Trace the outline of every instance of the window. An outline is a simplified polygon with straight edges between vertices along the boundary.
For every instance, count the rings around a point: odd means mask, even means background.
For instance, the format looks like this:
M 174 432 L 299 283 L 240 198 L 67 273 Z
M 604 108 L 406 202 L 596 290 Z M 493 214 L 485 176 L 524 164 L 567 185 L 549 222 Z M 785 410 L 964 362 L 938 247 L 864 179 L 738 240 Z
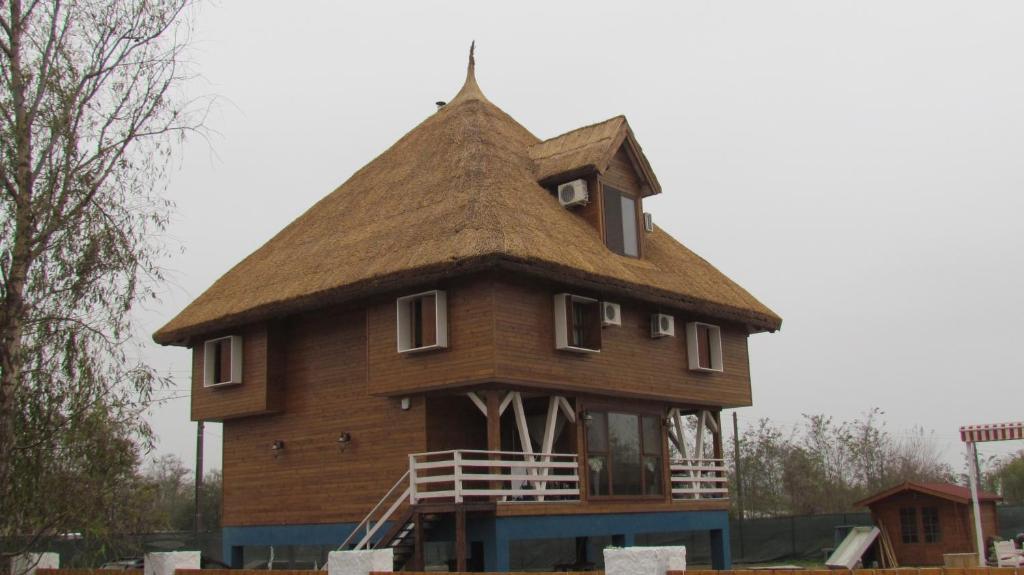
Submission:
M 606 185 L 603 186 L 604 194 L 604 223 L 607 247 L 618 254 L 635 257 L 639 256 L 636 200 L 632 197 Z
M 698 322 L 690 322 L 686 324 L 687 330 L 687 346 L 689 369 L 698 371 L 722 372 L 724 367 L 721 344 L 721 335 L 719 326 Z
M 590 412 L 587 427 L 588 482 L 590 495 L 596 496 L 613 495 L 659 495 L 663 493 L 662 440 L 661 418 L 657 416 L 611 412 Z
M 937 507 L 921 507 L 921 516 L 924 539 L 925 543 L 936 543 L 941 542 L 941 534 L 938 509 Z
M 564 293 L 554 295 L 554 308 L 556 349 L 591 353 L 600 351 L 601 343 L 601 314 L 599 302 L 594 299 Z
M 397 299 L 397 329 L 398 349 L 399 353 L 447 348 L 447 316 L 446 293 L 440 289 L 403 297 Z
M 902 542 L 906 544 L 918 542 L 918 530 L 916 512 L 916 508 L 910 507 L 904 507 L 899 509 L 901 536 Z
M 242 336 L 228 336 L 206 341 L 204 345 L 203 357 L 204 369 L 204 387 L 212 387 L 238 384 L 242 383 Z

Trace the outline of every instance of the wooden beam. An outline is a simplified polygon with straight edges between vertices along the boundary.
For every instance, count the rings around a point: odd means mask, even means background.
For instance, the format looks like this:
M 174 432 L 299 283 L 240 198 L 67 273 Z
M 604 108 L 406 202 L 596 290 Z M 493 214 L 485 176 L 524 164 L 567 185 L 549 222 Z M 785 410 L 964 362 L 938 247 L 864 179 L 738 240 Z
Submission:
M 414 549 L 412 570 L 419 571 L 423 571 L 425 564 L 424 547 L 425 549 L 424 533 L 421 514 L 418 511 L 414 513 Z
M 555 432 L 557 425 L 557 421 L 560 405 L 557 396 L 550 396 L 549 401 L 542 444 L 542 453 L 541 460 L 546 463 L 550 461 L 550 456 L 546 454 L 552 453 Z M 548 468 L 541 469 L 541 476 L 546 476 L 550 473 Z M 546 489 L 546 482 L 540 482 L 539 486 L 541 490 Z M 538 501 L 544 501 L 544 496 L 538 496 Z
M 514 395 L 518 392 L 507 392 L 504 398 L 501 402 L 499 408 L 499 415 L 503 415 L 510 403 L 514 399 Z
M 486 399 L 487 417 L 487 450 L 493 452 L 501 451 L 501 416 L 499 392 L 495 390 L 488 390 L 485 395 Z M 492 489 L 499 489 L 503 486 L 501 481 L 492 481 L 490 485 Z M 490 469 L 490 474 L 500 474 L 502 469 L 495 467 Z M 495 460 L 500 459 L 500 455 L 492 454 L 489 459 Z
M 465 507 L 457 504 L 455 513 L 456 517 L 456 539 L 455 543 L 456 549 L 456 571 L 464 574 L 467 570 L 467 559 L 466 520 Z
M 706 425 L 707 410 L 701 410 L 699 415 L 695 441 L 695 450 L 694 457 L 698 466 L 702 463 L 704 456 L 704 432 Z
M 708 415 L 705 420 L 706 423 L 713 433 L 719 433 L 719 426 L 714 414 L 709 411 L 705 411 Z
M 471 391 L 466 394 L 469 398 L 485 417 L 488 415 L 488 410 L 486 405 L 482 399 L 473 391 Z
M 576 415 L 574 410 L 569 402 L 566 398 L 561 396 L 557 396 L 558 404 L 564 415 L 569 422 L 574 423 L 576 422 Z
M 678 408 L 674 409 L 674 418 L 678 436 L 680 450 L 683 458 L 685 459 L 689 457 L 686 446 L 685 439 L 685 424 Z
M 526 421 L 523 403 L 519 392 L 511 392 L 514 394 L 512 401 L 513 410 L 517 426 L 517 430 L 522 444 L 522 450 L 528 457 L 528 461 L 533 461 L 533 450 Z

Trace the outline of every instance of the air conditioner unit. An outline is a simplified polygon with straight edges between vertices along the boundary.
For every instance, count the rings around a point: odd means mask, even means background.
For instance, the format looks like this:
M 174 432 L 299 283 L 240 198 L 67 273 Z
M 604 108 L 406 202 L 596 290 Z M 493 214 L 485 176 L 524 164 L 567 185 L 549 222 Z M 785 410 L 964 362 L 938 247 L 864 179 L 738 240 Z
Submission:
M 651 338 L 674 337 L 674 317 L 668 314 L 656 313 L 651 315 Z
M 653 232 L 654 230 L 653 218 L 651 213 L 644 212 L 643 216 L 644 222 L 644 228 L 646 232 Z
M 602 302 L 601 306 L 602 316 L 602 326 L 621 326 L 621 309 L 620 304 L 609 302 Z
M 580 205 L 586 205 L 589 199 L 586 181 L 582 179 L 577 179 L 559 185 L 557 189 L 559 202 L 564 207 L 570 207 Z

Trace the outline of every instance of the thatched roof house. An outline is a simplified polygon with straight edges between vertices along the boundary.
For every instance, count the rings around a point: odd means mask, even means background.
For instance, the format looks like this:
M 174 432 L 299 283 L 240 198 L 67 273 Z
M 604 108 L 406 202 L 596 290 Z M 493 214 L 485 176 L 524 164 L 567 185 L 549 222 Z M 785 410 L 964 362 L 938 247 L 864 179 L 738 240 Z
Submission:
M 594 228 L 562 207 L 544 185 L 553 180 L 590 171 L 602 172 L 625 141 L 637 172 L 642 175 L 644 195 L 661 193 L 661 188 L 625 118 L 621 116 L 542 141 L 484 97 L 475 79 L 472 56 L 465 84 L 452 101 L 428 118 L 224 275 L 153 336 L 158 343 L 181 345 L 200 334 L 331 304 L 439 277 L 497 268 L 550 277 L 610 293 L 618 293 L 747 325 L 751 332 L 778 330 L 782 319 L 709 263 L 659 229 L 648 235 L 642 259 L 611 255 Z

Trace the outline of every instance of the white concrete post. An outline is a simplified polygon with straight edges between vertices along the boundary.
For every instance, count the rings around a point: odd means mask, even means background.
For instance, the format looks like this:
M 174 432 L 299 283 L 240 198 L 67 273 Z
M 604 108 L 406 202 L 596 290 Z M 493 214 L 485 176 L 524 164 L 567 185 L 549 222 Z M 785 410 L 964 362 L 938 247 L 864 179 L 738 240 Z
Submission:
M 331 551 L 328 556 L 328 575 L 367 575 L 371 572 L 393 572 L 394 554 L 393 549 L 389 548 L 373 550 L 359 550 Z
M 55 569 L 59 568 L 60 558 L 58 553 L 48 552 L 43 553 L 27 553 L 16 555 L 11 558 L 11 571 L 12 575 L 35 575 L 36 569 Z
M 604 549 L 605 569 L 606 575 L 665 575 L 667 571 L 686 571 L 686 546 L 664 546 L 662 547 L 631 547 L 623 548 L 609 547 Z
M 201 569 L 201 555 L 200 551 L 177 551 L 175 552 L 158 552 L 148 553 L 144 555 L 144 575 L 174 575 L 177 569 Z

